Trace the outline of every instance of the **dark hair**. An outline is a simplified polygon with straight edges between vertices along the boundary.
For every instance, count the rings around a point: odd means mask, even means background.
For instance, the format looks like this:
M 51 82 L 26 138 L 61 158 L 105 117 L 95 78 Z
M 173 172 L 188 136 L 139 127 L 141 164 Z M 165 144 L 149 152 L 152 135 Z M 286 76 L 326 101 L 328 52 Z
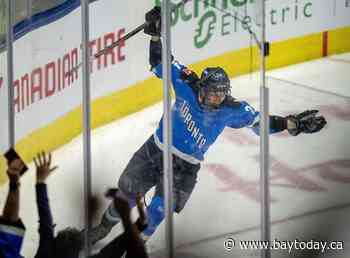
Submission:
M 79 253 L 81 250 L 83 246 L 83 239 L 82 235 L 80 231 L 74 228 L 69 227 L 59 232 L 58 233 L 54 240 L 53 257 L 79 258 Z

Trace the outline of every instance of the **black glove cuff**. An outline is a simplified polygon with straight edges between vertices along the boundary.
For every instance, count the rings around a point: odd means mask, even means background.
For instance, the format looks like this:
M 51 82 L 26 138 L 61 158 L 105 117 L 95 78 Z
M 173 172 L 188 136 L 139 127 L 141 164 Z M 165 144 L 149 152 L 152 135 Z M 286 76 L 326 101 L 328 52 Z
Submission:
M 144 29 L 144 33 L 151 36 L 159 36 L 160 38 L 161 34 L 160 21 L 156 21 L 158 22 L 151 22 L 146 25 Z
M 296 127 L 294 128 L 288 128 L 288 127 L 287 125 L 287 129 L 290 135 L 295 136 L 296 136 L 301 133 L 300 126 L 300 122 L 295 116 L 291 115 L 284 118 L 286 119 L 286 123 L 288 124 L 288 120 L 289 120 L 295 123 Z
M 286 129 L 287 129 L 287 119 L 283 117 L 279 116 L 270 116 L 270 127 L 273 131 L 278 132 L 282 131 Z
M 152 68 L 156 66 L 160 63 L 161 63 L 162 55 L 162 45 L 161 40 L 157 41 L 152 41 L 151 39 L 150 44 L 150 52 L 149 61 Z

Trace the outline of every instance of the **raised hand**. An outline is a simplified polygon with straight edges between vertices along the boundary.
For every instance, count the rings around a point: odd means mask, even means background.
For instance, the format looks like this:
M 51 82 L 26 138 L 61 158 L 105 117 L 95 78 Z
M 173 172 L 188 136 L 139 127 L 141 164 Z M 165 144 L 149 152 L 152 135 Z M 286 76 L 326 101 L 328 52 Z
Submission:
M 48 155 L 44 152 L 40 152 L 42 153 L 38 153 L 36 158 L 34 158 L 34 162 L 36 167 L 36 175 L 37 183 L 45 183 L 45 182 L 48 177 L 52 172 L 53 171 L 58 168 L 57 166 L 51 167 L 51 153 L 48 154 Z
M 16 183 L 18 182 L 21 175 L 21 172 L 24 166 L 24 164 L 22 160 L 20 159 L 13 159 L 9 164 L 9 166 L 7 172 L 8 177 L 10 182 L 14 182 Z
M 144 33 L 153 36 L 160 36 L 161 32 L 161 8 L 157 6 L 155 7 L 146 13 L 145 17 L 146 25 L 144 29 Z
M 130 210 L 131 210 L 128 202 L 126 199 L 120 196 L 118 196 L 118 189 L 116 188 L 110 188 L 106 191 L 105 195 L 108 199 L 109 198 L 113 199 L 115 207 L 121 217 L 123 221 L 125 220 L 129 221 L 130 219 Z

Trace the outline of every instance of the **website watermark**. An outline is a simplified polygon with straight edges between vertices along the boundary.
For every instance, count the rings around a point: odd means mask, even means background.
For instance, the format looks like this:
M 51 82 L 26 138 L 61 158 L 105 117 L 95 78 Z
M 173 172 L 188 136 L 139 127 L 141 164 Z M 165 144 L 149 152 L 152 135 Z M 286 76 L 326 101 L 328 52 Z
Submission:
M 293 240 L 279 240 L 275 239 L 271 241 L 251 240 L 237 240 L 229 236 L 224 242 L 224 246 L 227 251 L 231 251 L 235 248 L 239 248 L 241 250 L 262 250 L 266 249 L 275 250 L 287 250 L 290 254 L 294 250 L 317 250 L 323 253 L 328 252 L 326 251 L 344 250 L 344 241 L 336 241 L 314 240 L 301 240 L 297 239 Z

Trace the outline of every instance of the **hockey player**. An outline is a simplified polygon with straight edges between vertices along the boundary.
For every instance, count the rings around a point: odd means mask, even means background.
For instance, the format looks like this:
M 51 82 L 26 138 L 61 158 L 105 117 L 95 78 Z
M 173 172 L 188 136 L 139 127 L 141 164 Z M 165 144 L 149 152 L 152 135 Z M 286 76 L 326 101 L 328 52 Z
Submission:
M 184 66 L 173 60 L 171 68 L 172 82 L 176 97 L 176 101 L 172 107 L 173 141 L 172 152 L 173 156 L 174 192 L 174 211 L 179 214 L 190 197 L 196 183 L 197 175 L 201 163 L 204 159 L 204 155 L 217 138 L 226 127 L 237 128 L 247 127 L 252 129 L 255 133 L 259 134 L 259 113 L 245 101 L 239 101 L 231 97 L 230 79 L 224 70 L 219 67 L 211 67 L 204 69 L 199 79 L 195 73 Z M 163 145 L 162 118 L 156 131 L 140 148 L 133 156 L 119 179 L 119 193 L 131 201 L 135 199 L 136 193 L 146 194 L 152 187 L 156 186 L 155 194 L 147 209 L 149 219 L 147 229 L 143 231 L 143 236 L 146 240 L 154 233 L 157 227 L 162 221 L 164 217 L 163 178 L 163 168 L 162 153 Z M 277 116 L 270 116 L 270 133 L 275 133 L 287 130 L 290 134 L 295 136 L 301 133 L 314 133 L 320 131 L 326 123 L 324 116 L 316 116 L 317 110 L 313 110 L 285 117 Z M 150 43 L 150 60 L 151 69 L 157 77 L 162 78 L 160 27 L 160 8 L 156 7 L 146 14 L 146 21 L 148 25 L 145 29 L 145 33 L 152 36 Z M 120 217 L 112 203 L 105 212 L 99 225 L 91 230 L 90 240 L 93 244 L 107 235 L 115 224 L 120 223 Z

